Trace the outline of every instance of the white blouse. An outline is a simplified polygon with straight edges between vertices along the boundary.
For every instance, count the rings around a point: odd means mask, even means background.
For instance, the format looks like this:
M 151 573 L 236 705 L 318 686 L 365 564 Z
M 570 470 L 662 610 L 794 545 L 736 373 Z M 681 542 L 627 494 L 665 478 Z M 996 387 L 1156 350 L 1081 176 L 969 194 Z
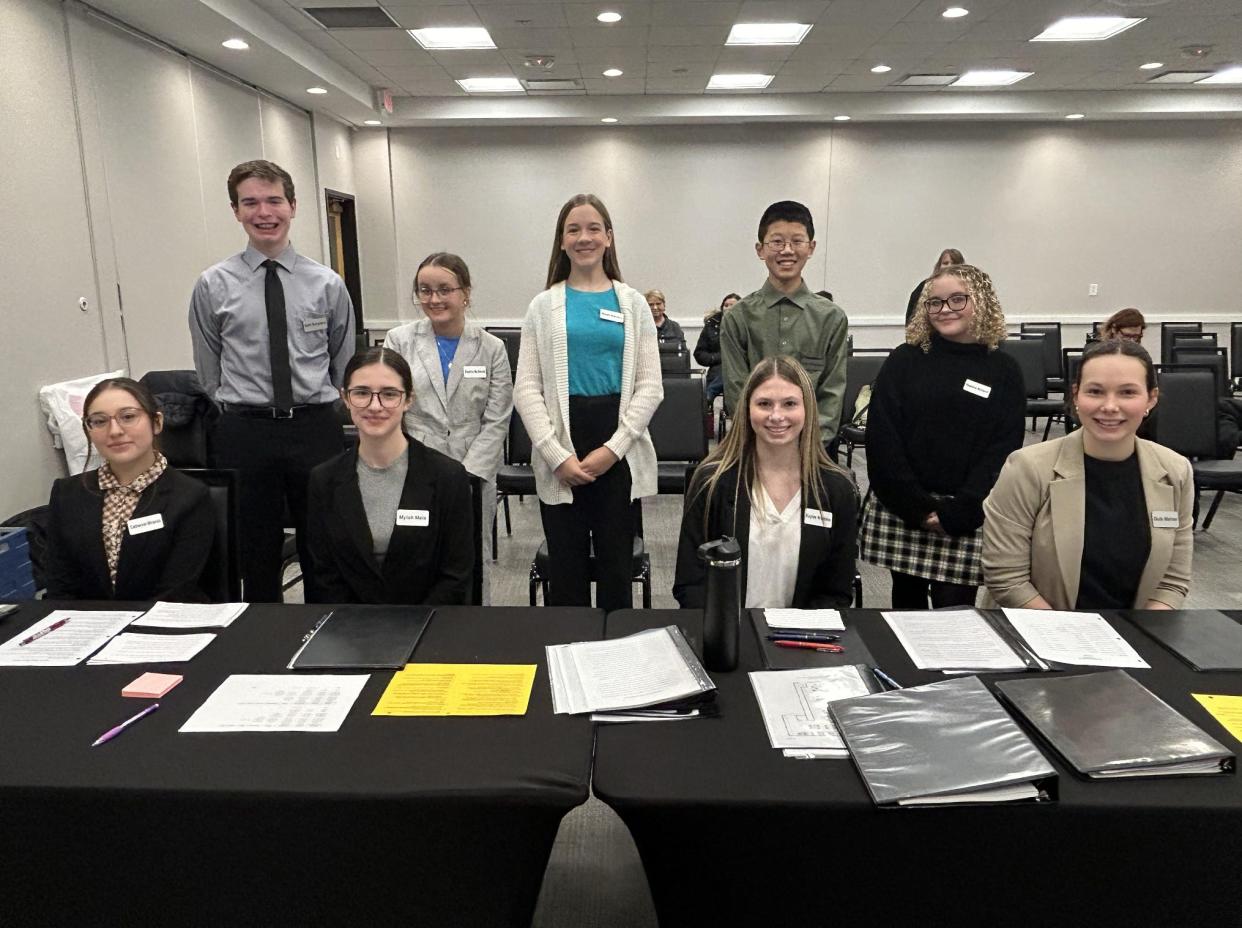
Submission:
M 796 492 L 783 511 L 778 512 L 767 491 L 761 486 L 761 507 L 752 507 L 749 529 L 747 574 L 745 608 L 760 608 L 764 607 L 785 608 L 791 605 L 796 582 L 801 532 L 801 492 Z

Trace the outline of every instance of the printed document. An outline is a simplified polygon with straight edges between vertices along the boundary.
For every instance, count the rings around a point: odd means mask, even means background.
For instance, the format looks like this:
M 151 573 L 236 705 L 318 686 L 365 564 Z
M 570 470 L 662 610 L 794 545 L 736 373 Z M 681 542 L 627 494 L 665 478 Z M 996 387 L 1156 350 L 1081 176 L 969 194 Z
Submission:
M 972 609 L 934 611 L 884 611 L 882 615 L 918 669 L 945 670 L 1025 670 L 1026 664 L 982 616 Z
M 1092 613 L 1031 609 L 1005 608 L 1003 612 L 1012 626 L 1036 654 L 1045 660 L 1072 665 L 1130 668 L 1146 668 L 1150 666 L 1118 632 L 1100 615 Z
M 764 608 L 763 613 L 768 627 L 786 630 L 811 631 L 844 631 L 845 627 L 841 613 L 837 610 L 831 609 Z
M 490 716 L 526 714 L 537 665 L 455 664 L 408 664 L 403 670 L 395 673 L 373 711 L 372 716 Z
M 0 645 L 0 666 L 74 666 L 93 653 L 142 613 L 131 611 L 92 611 L 56 610 Z M 45 634 L 40 633 L 65 619 L 69 621 Z M 40 636 L 24 646 L 19 643 L 36 635 Z
M 750 677 L 772 748 L 824 752 L 821 756 L 848 757 L 848 752 L 828 711 L 829 704 L 838 699 L 866 695 L 870 692 L 856 665 L 795 670 L 750 672 Z
M 140 627 L 193 628 L 208 627 L 227 627 L 246 610 L 248 603 L 201 604 L 189 603 L 157 602 L 134 625 Z
M 129 664 L 189 661 L 217 637 L 214 633 L 191 634 L 185 635 L 126 633 L 113 638 L 107 645 L 88 661 L 88 665 L 109 664 Z
M 1242 696 L 1230 695 L 1195 694 L 1194 698 L 1210 712 L 1216 721 L 1222 725 L 1236 740 L 1242 741 Z
M 334 732 L 338 731 L 370 675 L 289 675 L 233 675 L 227 678 L 181 727 L 180 732 L 229 732 L 252 731 L 279 732 Z

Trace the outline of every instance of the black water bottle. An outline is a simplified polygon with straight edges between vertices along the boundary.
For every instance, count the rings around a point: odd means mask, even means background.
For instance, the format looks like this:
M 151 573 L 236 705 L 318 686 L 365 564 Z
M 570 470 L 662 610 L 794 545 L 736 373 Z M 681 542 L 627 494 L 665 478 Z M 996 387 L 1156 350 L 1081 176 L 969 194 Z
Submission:
M 699 546 L 696 553 L 706 566 L 706 594 L 703 633 L 704 666 L 710 671 L 730 671 L 736 668 L 738 661 L 738 645 L 741 611 L 740 575 L 741 561 L 740 546 L 736 540 L 727 536 Z

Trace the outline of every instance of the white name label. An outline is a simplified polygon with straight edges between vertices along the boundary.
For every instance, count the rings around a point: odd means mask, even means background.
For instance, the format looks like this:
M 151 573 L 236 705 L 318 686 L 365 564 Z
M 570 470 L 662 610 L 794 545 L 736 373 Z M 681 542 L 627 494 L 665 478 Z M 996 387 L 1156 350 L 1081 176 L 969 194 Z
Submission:
M 463 367 L 463 375 L 465 378 L 480 379 L 486 379 L 488 372 L 486 365 L 467 365 Z
M 804 513 L 804 524 L 826 528 L 831 528 L 833 523 L 833 513 L 830 511 L 824 511 L 807 508 Z
M 989 397 L 992 389 L 991 387 L 974 381 L 970 379 L 966 379 L 963 388 L 966 392 L 985 398 Z
M 304 331 L 308 333 L 321 331 L 325 331 L 328 326 L 328 319 L 325 317 L 320 317 L 316 318 L 303 318 L 302 323 Z
M 1153 527 L 1160 528 L 1178 528 L 1180 524 L 1180 519 L 1179 514 L 1175 511 L 1152 511 L 1152 519 Z
M 624 323 L 624 317 L 622 312 L 605 309 L 600 309 L 600 318 L 604 320 L 620 323 Z
M 157 514 L 129 520 L 127 524 L 128 531 L 130 535 L 136 535 L 163 529 L 164 525 L 162 518 L 162 514 Z
M 412 510 L 398 509 L 397 513 L 396 524 L 399 526 L 405 526 L 424 527 L 429 526 L 429 511 L 425 510 Z

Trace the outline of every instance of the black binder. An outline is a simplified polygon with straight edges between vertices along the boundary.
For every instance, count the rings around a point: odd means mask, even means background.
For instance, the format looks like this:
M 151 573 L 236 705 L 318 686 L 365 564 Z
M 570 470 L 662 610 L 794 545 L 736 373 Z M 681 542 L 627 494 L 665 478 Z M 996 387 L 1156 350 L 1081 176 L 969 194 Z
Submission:
M 1127 615 L 1128 620 L 1173 653 L 1196 671 L 1231 671 L 1242 670 L 1242 625 L 1217 610 L 1197 610 L 1193 611 L 1149 611 Z
M 813 668 L 862 664 L 874 666 L 876 661 L 856 629 L 848 625 L 844 631 L 829 632 L 839 637 L 837 643 L 845 649 L 843 653 L 836 653 L 802 649 L 780 648 L 766 638 L 771 632 L 761 608 L 747 609 L 765 669 L 774 670 L 809 669 Z
M 339 607 L 325 616 L 306 637 L 288 665 L 291 670 L 365 669 L 399 669 L 406 664 L 434 612 L 434 608 L 423 606 L 392 606 L 351 605 Z

